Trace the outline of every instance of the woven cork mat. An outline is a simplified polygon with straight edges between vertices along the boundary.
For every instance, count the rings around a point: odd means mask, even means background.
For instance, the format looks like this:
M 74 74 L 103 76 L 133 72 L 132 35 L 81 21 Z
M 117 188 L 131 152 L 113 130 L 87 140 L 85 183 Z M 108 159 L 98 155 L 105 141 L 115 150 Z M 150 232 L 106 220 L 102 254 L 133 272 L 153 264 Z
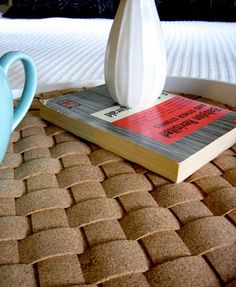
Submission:
M 177 184 L 172 183 L 166 179 L 95 145 L 84 141 L 63 130 L 40 119 L 36 97 L 31 110 L 12 134 L 10 145 L 4 161 L 0 166 L 0 287 L 62 286 L 145 287 L 168 286 L 236 286 L 236 144 L 196 172 L 184 182 Z M 39 96 L 47 97 L 68 92 L 63 91 Z

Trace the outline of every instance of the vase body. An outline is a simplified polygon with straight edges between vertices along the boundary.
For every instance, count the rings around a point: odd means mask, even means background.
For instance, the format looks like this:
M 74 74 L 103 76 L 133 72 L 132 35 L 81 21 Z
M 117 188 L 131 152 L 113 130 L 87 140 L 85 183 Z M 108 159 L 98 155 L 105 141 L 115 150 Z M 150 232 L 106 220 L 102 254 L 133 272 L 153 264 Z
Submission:
M 156 8 L 154 0 L 121 0 L 111 29 L 106 50 L 105 59 L 105 81 L 112 98 L 118 103 L 123 106 L 134 108 L 148 106 L 155 102 L 162 92 L 165 83 L 166 75 L 166 55 L 164 39 L 158 14 Z

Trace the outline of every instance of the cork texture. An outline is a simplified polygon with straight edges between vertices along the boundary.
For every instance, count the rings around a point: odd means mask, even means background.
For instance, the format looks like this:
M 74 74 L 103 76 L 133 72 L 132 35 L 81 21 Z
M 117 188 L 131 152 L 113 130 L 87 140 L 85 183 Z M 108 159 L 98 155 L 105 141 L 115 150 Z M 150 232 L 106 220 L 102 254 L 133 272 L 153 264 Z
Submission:
M 60 95 L 63 91 L 56 91 L 49 94 L 42 94 L 37 97 L 31 109 L 12 134 L 7 153 L 0 167 L 0 286 L 50 287 L 54 286 L 115 287 L 194 286 L 236 286 L 236 144 L 212 161 L 197 171 L 182 183 L 175 184 L 159 175 L 75 136 L 60 128 L 40 119 L 37 102 L 39 98 Z

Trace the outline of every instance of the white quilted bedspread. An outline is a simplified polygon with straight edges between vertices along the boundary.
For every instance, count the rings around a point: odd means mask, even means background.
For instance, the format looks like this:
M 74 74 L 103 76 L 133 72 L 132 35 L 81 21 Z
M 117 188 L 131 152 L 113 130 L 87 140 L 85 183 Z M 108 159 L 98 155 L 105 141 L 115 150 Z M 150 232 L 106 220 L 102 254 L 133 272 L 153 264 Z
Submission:
M 31 20 L 19 20 L 0 18 L 0 56 L 8 51 L 16 50 L 24 52 L 30 55 L 36 63 L 38 74 L 38 92 L 46 91 L 58 88 L 61 89 L 70 87 L 93 86 L 104 82 L 104 55 L 109 32 L 112 24 L 112 20 L 104 19 L 77 19 L 55 18 Z M 183 21 L 175 22 L 162 22 L 163 31 L 166 45 L 168 62 L 168 73 L 167 86 L 170 79 L 186 78 L 190 79 L 194 78 L 218 81 L 236 84 L 236 23 Z M 21 88 L 23 84 L 23 74 L 20 63 L 16 63 L 9 73 L 9 77 L 12 88 L 17 89 Z

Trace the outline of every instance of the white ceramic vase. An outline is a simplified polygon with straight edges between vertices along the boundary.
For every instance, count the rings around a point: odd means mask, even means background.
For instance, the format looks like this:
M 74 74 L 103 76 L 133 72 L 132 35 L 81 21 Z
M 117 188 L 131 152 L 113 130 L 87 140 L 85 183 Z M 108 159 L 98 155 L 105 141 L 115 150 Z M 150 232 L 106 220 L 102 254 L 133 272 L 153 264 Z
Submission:
M 111 95 L 114 100 L 123 106 L 135 108 L 148 106 L 155 102 L 162 92 L 165 83 L 166 75 L 166 54 L 164 40 L 159 17 L 156 8 L 154 0 L 121 0 L 110 33 L 106 50 L 105 61 L 105 81 Z

